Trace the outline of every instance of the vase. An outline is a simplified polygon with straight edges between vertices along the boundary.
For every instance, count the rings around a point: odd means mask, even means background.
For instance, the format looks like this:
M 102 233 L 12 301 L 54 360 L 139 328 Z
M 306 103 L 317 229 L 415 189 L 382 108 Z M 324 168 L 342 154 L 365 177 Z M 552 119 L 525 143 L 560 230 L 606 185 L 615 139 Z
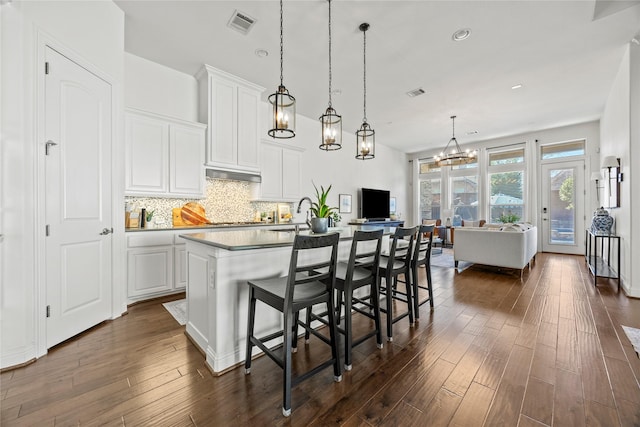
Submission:
M 315 218 L 311 218 L 311 229 L 313 233 L 327 233 L 328 229 L 328 218 L 321 218 L 313 217 Z
M 592 233 L 600 235 L 606 235 L 611 234 L 611 230 L 614 222 L 614 218 L 610 216 L 609 212 L 602 207 L 595 211 L 592 220 L 591 229 Z

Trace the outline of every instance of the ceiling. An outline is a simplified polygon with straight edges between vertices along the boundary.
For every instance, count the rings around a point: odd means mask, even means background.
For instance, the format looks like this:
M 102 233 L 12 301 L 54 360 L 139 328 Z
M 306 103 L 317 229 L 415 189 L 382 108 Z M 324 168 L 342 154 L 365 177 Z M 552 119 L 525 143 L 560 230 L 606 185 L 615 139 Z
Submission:
M 358 1 L 332 0 L 332 105 L 343 118 L 344 144 L 351 142 L 363 119 L 363 34 L 357 27 L 365 21 L 371 26 L 367 34 L 367 119 L 376 132 L 376 141 L 405 152 L 442 148 L 452 135 L 450 115 L 456 115 L 456 136 L 461 144 L 599 119 L 627 44 L 640 33 L 640 1 L 400 1 Z M 204 62 L 265 87 L 264 100 L 279 86 L 279 2 L 270 0 L 254 1 L 141 1 L 115 0 L 125 14 L 125 51 L 194 76 Z M 328 106 L 328 2 L 324 0 L 284 1 L 284 84 L 297 101 L 297 112 L 316 120 Z M 247 36 L 226 26 L 235 9 L 257 20 Z M 464 28 L 472 29 L 469 39 L 459 42 L 452 41 L 454 31 Z M 426 93 L 412 98 L 405 93 L 421 87 Z M 270 52 L 265 58 L 255 54 L 257 48 Z

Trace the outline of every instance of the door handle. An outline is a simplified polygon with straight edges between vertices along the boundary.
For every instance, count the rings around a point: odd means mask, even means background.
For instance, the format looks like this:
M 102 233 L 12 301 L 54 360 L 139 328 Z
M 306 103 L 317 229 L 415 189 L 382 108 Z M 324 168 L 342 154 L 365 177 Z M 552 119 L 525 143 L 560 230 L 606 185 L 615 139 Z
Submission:
M 103 235 L 107 235 L 111 233 L 113 233 L 113 228 L 109 229 L 108 228 L 104 228 L 101 233 L 98 234 Z
M 58 145 L 58 144 L 52 141 L 53 140 L 48 140 L 45 144 L 45 155 L 49 155 L 50 151 L 50 147 Z
M 547 221 L 547 218 L 543 218 L 543 221 Z

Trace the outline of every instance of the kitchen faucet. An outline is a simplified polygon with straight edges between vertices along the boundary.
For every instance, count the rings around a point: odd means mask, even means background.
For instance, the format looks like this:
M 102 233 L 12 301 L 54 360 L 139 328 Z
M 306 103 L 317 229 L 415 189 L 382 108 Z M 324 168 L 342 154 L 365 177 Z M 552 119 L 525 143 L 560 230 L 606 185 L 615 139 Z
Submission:
M 306 197 L 301 198 L 298 204 L 297 211 L 297 213 L 301 213 L 301 207 L 302 203 L 306 200 L 308 201 L 311 206 L 312 204 L 312 202 L 310 198 L 305 196 Z M 306 217 L 306 223 L 311 229 L 311 223 L 309 215 L 309 210 L 307 210 Z

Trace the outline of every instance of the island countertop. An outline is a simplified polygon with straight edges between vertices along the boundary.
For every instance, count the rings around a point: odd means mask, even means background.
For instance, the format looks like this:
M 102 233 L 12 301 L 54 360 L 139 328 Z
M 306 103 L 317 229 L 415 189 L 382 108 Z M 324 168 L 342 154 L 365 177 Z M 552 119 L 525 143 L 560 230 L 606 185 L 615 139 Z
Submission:
M 193 233 L 179 235 L 184 239 L 219 248 L 232 251 L 291 246 L 292 246 L 296 232 L 293 229 L 285 230 L 243 229 L 241 230 Z M 359 230 L 369 231 L 383 228 L 385 236 L 394 233 L 395 227 L 385 227 L 370 225 L 365 225 L 357 226 L 349 225 L 349 226 L 329 228 L 328 233 L 340 233 L 340 240 L 351 240 L 355 231 Z M 315 235 L 309 230 L 304 230 L 299 232 L 300 235 Z

